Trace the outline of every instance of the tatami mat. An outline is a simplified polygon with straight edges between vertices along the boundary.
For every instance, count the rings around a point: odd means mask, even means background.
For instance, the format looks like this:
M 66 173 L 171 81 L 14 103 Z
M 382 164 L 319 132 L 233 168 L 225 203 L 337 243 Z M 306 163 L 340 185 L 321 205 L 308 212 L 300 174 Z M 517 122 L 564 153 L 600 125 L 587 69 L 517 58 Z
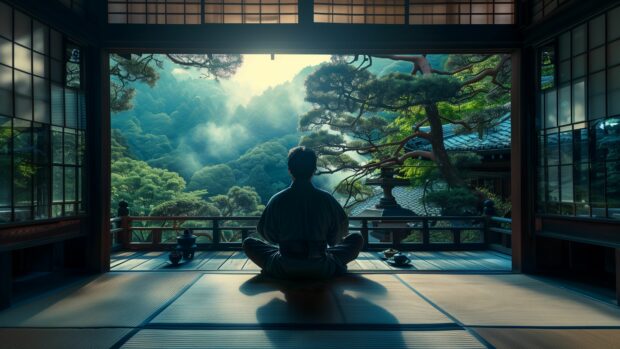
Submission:
M 484 346 L 466 331 L 457 330 L 453 331 L 323 331 L 240 330 L 142 330 L 130 339 L 122 348 L 166 348 L 205 348 L 220 349 L 253 348 L 257 349 L 270 348 L 293 349 L 341 349 L 384 348 L 388 349 L 419 348 L 484 348 Z
M 395 276 L 383 274 L 369 274 L 362 276 L 349 276 L 332 283 L 332 287 L 346 323 L 365 324 L 426 324 L 453 323 L 448 318 L 425 301 L 400 282 Z
M 95 349 L 105 349 L 109 348 L 117 342 L 131 330 L 129 329 L 0 329 L 0 347 L 9 349 L 82 349 L 86 348 Z
M 453 324 L 448 318 L 410 290 L 392 275 L 383 275 L 349 276 L 327 281 L 304 283 L 267 281 L 252 275 L 231 275 L 213 274 L 205 275 L 151 322 L 156 323 L 225 324 L 285 324 L 306 323 L 371 324 L 390 325 L 403 324 L 422 325 Z
M 534 349 L 551 348 L 574 349 L 620 349 L 620 330 L 592 329 L 564 329 L 560 330 L 540 329 L 517 329 L 495 328 L 478 328 L 474 330 L 497 349 Z
M 620 326 L 620 308 L 599 302 L 567 290 L 539 281 L 527 276 L 514 274 L 502 275 L 446 275 L 430 274 L 406 275 L 398 275 L 430 300 L 466 325 L 503 326 Z
M 107 326 L 135 326 L 141 323 L 150 315 L 198 276 L 193 273 L 153 273 L 108 273 L 29 300 L 25 302 L 16 304 L 4 311 L 0 312 L 0 327 L 84 327 Z
M 262 280 L 254 275 L 242 274 L 208 274 L 203 276 L 180 297 L 154 319 L 153 323 L 249 324 L 264 323 L 341 323 L 342 319 L 333 297 L 324 283 L 320 282 L 309 284 L 304 288 L 294 288 L 283 293 L 283 287 L 272 282 Z

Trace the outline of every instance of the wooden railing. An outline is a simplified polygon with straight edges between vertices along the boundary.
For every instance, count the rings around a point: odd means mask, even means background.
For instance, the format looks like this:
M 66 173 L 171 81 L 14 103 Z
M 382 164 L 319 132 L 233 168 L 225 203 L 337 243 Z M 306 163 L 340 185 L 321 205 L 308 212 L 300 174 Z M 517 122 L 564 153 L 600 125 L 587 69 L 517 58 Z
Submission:
M 488 217 L 488 232 L 486 241 L 489 247 L 490 248 L 501 252 L 510 254 L 511 250 L 511 238 L 512 232 L 511 227 L 512 221 L 510 218 L 494 217 Z
M 392 247 L 402 250 L 466 250 L 485 249 L 490 235 L 500 232 L 498 227 L 489 230 L 489 222 L 494 220 L 484 216 L 417 216 L 413 217 L 349 217 L 349 232 L 361 232 L 364 238 L 366 250 L 377 250 Z M 183 217 L 125 216 L 111 219 L 111 229 L 113 248 L 133 250 L 165 250 L 174 248 L 177 236 L 187 229 L 197 236 L 198 249 L 218 250 L 240 249 L 242 240 L 256 232 L 256 227 L 259 217 L 223 217 L 219 216 L 197 217 Z

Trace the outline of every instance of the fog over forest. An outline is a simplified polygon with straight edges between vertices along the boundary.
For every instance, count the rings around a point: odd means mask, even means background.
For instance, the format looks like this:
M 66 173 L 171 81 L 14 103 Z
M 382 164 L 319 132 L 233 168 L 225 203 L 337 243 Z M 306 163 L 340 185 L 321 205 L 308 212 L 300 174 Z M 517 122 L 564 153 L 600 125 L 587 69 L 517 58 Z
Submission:
M 124 145 L 123 156 L 134 160 L 143 161 L 152 169 L 162 169 L 179 174 L 185 182 L 184 191 L 208 190 L 207 196 L 225 194 L 233 185 L 254 187 L 264 205 L 274 193 L 288 186 L 290 180 L 287 172 L 286 157 L 288 149 L 298 144 L 302 135 L 298 130 L 299 116 L 311 109 L 310 103 L 305 102 L 305 79 L 317 68 L 318 64 L 301 67 L 286 81 L 262 90 L 261 81 L 252 81 L 253 75 L 242 66 L 239 71 L 244 80 L 233 78 L 219 81 L 205 78 L 196 70 L 180 67 L 161 55 L 164 69 L 157 69 L 160 78 L 152 88 L 144 83 L 131 83 L 136 92 L 130 110 L 112 114 L 112 127 L 117 142 Z M 375 74 L 381 75 L 392 72 L 411 72 L 411 64 L 377 59 L 369 69 Z M 283 67 L 300 57 L 293 55 L 276 55 L 274 72 L 260 71 L 255 74 L 257 79 L 271 77 L 265 74 L 283 74 L 277 67 Z M 317 177 L 314 183 L 330 191 L 343 174 Z M 113 201 L 124 198 L 119 183 L 116 200 L 113 192 Z M 118 172 L 112 183 L 131 174 Z M 329 61 L 330 56 L 324 56 L 318 60 Z

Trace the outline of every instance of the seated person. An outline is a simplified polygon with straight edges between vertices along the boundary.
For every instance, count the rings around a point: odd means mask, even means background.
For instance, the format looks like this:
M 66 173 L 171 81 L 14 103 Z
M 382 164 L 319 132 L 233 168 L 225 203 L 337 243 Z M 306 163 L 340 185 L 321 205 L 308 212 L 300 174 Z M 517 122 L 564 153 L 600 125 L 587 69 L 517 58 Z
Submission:
M 272 197 L 266 207 L 258 223 L 257 231 L 267 242 L 250 237 L 243 240 L 243 247 L 248 257 L 263 270 L 264 274 L 277 278 L 298 279 L 319 279 L 326 278 L 346 272 L 348 263 L 356 258 L 363 246 L 364 241 L 360 233 L 351 233 L 345 237 L 348 231 L 348 217 L 341 206 L 332 195 L 313 186 L 311 179 L 316 169 L 317 157 L 313 150 L 303 147 L 295 147 L 288 152 L 288 169 L 293 181 L 290 186 Z

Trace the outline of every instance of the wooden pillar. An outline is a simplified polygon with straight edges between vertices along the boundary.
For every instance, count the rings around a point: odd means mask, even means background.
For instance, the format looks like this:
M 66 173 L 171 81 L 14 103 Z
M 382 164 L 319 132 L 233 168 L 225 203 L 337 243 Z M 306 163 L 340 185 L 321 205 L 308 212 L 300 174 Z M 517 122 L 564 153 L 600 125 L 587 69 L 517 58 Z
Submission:
M 616 248 L 615 251 L 615 273 L 616 281 L 615 279 L 616 297 L 616 303 L 619 307 L 620 305 L 620 248 Z
M 11 251 L 4 251 L 0 253 L 0 310 L 9 307 L 11 303 L 12 291 L 12 256 Z
M 530 48 L 513 51 L 512 58 L 512 83 L 511 124 L 512 128 L 511 147 L 511 190 L 512 212 L 512 266 L 514 272 L 530 272 L 534 270 L 534 264 L 535 248 L 533 236 L 533 219 L 534 215 L 533 188 L 535 184 L 532 174 L 534 163 L 531 159 L 535 156 L 533 144 L 535 139 L 531 129 L 533 125 L 531 119 L 535 97 L 532 91 L 535 82 L 533 78 L 535 68 L 534 64 L 535 58 Z
M 87 240 L 88 258 L 87 265 L 89 270 L 93 272 L 104 272 L 109 271 L 109 260 L 111 244 L 110 227 L 110 156 L 111 138 L 109 100 L 109 63 L 107 51 L 92 46 L 87 49 L 86 69 L 87 77 L 86 81 L 89 93 L 89 116 L 87 127 L 88 181 L 87 185 L 89 219 L 87 227 L 88 231 Z
M 298 23 L 302 25 L 311 25 L 314 20 L 314 1 L 303 1 L 303 0 L 298 2 Z

